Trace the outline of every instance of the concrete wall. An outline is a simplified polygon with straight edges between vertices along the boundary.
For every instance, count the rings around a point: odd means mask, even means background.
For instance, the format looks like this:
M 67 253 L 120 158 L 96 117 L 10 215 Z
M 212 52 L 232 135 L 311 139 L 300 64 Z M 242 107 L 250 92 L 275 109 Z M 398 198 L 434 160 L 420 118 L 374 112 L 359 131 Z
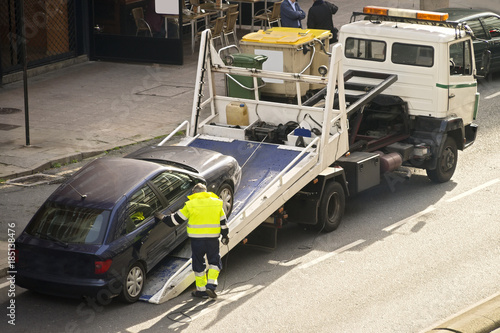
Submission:
M 435 10 L 433 9 L 444 8 L 449 7 L 449 0 L 420 0 L 420 9 L 430 11 Z

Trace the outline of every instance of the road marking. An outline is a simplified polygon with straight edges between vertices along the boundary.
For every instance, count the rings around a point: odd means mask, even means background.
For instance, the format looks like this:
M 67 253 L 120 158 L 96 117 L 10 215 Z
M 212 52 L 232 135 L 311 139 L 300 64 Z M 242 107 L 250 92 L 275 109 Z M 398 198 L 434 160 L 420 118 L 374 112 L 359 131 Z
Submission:
M 356 246 L 366 241 L 362 239 L 356 241 L 338 249 L 323 256 L 311 261 L 306 264 L 299 266 L 299 268 L 304 269 L 308 268 L 331 257 L 346 251 L 351 248 Z
M 450 202 L 451 202 L 455 201 L 472 194 L 481 190 L 496 183 L 500 181 L 500 179 L 496 178 L 498 179 L 494 179 L 484 184 L 472 189 L 454 197 L 447 200 L 445 201 Z
M 429 207 L 423 211 L 422 211 L 400 221 L 383 229 L 383 231 L 389 232 L 398 227 L 409 222 L 410 221 L 414 219 L 422 216 L 436 209 L 434 206 L 431 206 Z
M 495 93 L 484 98 L 486 99 L 490 99 L 496 97 L 500 95 L 500 92 L 496 92 L 498 93 Z

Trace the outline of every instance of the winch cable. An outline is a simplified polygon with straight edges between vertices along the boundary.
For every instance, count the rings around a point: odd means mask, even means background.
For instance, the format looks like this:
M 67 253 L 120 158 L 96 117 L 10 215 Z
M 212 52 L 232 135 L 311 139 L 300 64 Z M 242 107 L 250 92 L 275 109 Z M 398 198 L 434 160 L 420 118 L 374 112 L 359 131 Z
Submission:
M 267 133 L 265 136 L 259 144 L 250 155 L 241 167 L 242 170 L 247 163 L 252 157 L 260 147 L 264 141 L 265 141 L 268 136 Z

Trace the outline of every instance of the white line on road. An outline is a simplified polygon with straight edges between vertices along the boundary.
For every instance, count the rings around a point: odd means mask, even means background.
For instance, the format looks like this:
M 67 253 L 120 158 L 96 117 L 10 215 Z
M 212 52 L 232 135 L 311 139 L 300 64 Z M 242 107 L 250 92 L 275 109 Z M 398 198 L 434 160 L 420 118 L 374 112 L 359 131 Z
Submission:
M 398 227 L 409 222 L 410 221 L 414 219 L 422 216 L 436 209 L 434 206 L 431 206 L 426 209 L 407 218 L 387 227 L 382 230 L 388 232 L 389 232 Z
M 500 92 L 496 92 L 498 93 L 495 93 L 484 98 L 486 99 L 490 99 L 496 97 L 500 95 Z
M 451 202 L 455 201 L 472 194 L 481 190 L 496 183 L 500 181 L 500 179 L 496 178 L 498 179 L 494 179 L 484 184 L 472 189 L 454 197 L 447 200 L 445 201 L 450 202 Z
M 338 249 L 332 252 L 315 259 L 301 266 L 298 267 L 302 269 L 308 268 L 333 256 L 341 253 L 366 241 L 362 239 L 359 240 Z

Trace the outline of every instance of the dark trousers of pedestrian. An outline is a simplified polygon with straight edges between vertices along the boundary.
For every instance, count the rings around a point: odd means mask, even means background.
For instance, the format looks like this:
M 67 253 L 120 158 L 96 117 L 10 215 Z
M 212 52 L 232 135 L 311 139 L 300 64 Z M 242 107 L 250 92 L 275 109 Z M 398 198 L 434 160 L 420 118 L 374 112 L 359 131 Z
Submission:
M 222 263 L 219 251 L 219 242 L 218 238 L 191 238 L 192 260 L 192 268 L 195 274 L 195 279 L 196 289 L 199 291 L 206 291 L 207 288 L 215 290 L 217 286 L 217 279 L 222 268 Z M 208 263 L 208 272 L 206 266 L 205 255 Z

